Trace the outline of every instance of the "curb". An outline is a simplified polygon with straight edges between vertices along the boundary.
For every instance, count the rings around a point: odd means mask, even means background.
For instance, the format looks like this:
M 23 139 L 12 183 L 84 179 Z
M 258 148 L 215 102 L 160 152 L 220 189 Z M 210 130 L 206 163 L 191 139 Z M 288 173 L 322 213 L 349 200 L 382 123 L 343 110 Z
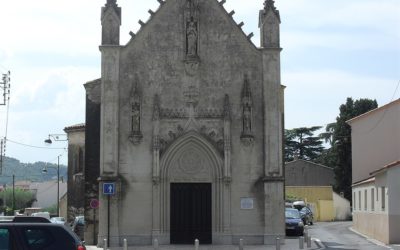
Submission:
M 378 246 L 384 247 L 390 249 L 394 249 L 389 246 L 375 239 L 371 238 L 370 237 L 359 232 L 352 227 L 347 228 L 354 233 L 364 238 L 370 242 Z

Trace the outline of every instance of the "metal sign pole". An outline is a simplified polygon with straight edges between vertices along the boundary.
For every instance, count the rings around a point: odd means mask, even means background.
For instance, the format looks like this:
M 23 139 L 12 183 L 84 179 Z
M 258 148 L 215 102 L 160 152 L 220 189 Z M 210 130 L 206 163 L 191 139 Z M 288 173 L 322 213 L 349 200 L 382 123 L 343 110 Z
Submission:
M 111 246 L 110 245 L 110 195 L 108 195 L 108 212 L 107 210 L 108 215 L 107 217 L 108 223 L 108 227 L 107 240 L 108 238 L 107 243 L 108 243 L 107 247 Z
M 110 196 L 113 195 L 115 195 L 115 183 L 103 183 L 103 195 L 106 195 L 107 197 L 108 204 L 107 205 L 107 242 L 108 248 L 110 244 L 110 206 L 111 200 Z

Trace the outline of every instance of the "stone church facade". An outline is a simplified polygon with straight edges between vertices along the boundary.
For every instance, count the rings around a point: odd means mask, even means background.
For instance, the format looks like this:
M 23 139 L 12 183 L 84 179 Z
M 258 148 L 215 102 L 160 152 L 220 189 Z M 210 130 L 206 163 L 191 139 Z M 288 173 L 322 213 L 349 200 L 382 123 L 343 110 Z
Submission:
M 266 0 L 259 14 L 261 46 L 257 48 L 241 28 L 242 24 L 237 24 L 223 6 L 226 0 L 158 0 L 160 5 L 157 11 L 149 11 L 151 18 L 145 23 L 140 20 L 141 28 L 126 45 L 120 45 L 121 9 L 114 0 L 108 0 L 101 13 L 102 39 L 100 49 L 102 57 L 101 79 L 85 84 L 87 95 L 86 119 L 85 180 L 86 198 L 85 213 L 88 224 L 85 238 L 86 242 L 97 242 L 101 245 L 103 239 L 108 238 L 111 246 L 120 246 L 125 238 L 129 245 L 150 245 L 155 238 L 162 244 L 192 243 L 196 237 L 201 243 L 224 244 L 237 244 L 242 237 L 248 244 L 271 244 L 285 233 L 284 208 L 283 141 L 283 88 L 280 77 L 279 13 L 272 0 Z M 116 194 L 110 196 L 104 195 L 103 183 L 116 183 Z M 89 204 L 92 199 L 99 199 L 100 207 L 94 211 Z

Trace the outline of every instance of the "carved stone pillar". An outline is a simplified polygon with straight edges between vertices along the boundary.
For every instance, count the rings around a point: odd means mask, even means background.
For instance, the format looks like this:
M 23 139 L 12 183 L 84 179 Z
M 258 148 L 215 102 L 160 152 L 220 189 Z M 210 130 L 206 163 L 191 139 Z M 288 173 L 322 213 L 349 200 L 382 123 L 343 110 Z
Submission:
M 119 154 L 118 150 L 119 146 L 119 74 L 120 67 L 119 63 L 120 53 L 120 47 L 110 46 L 101 46 L 100 49 L 102 53 L 102 67 L 101 90 L 101 114 L 100 151 L 100 176 L 118 176 L 118 164 Z
M 231 231 L 231 111 L 229 97 L 228 95 L 225 95 L 224 104 L 224 181 L 223 192 L 224 202 L 223 204 L 225 213 L 224 214 L 223 233 L 226 235 L 230 235 Z M 224 239 L 226 245 L 231 242 L 231 239 Z
M 152 172 L 153 186 L 153 213 L 152 236 L 153 240 L 159 237 L 161 231 L 160 218 L 160 211 L 161 213 L 160 204 L 160 138 L 159 134 L 160 120 L 160 107 L 159 98 L 157 94 L 154 98 L 153 119 L 153 168 Z

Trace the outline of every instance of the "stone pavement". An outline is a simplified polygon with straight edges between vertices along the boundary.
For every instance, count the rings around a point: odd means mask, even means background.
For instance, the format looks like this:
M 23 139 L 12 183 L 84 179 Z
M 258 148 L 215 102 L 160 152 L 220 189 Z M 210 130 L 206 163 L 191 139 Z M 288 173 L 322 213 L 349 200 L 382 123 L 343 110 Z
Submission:
M 236 245 L 200 245 L 199 250 L 238 250 L 240 246 Z M 284 245 L 281 245 L 281 250 L 299 250 L 299 238 L 287 238 Z M 157 249 L 162 250 L 173 250 L 177 249 L 182 250 L 195 250 L 194 245 L 162 245 Z M 246 244 L 242 250 L 276 250 L 276 246 L 268 245 L 258 245 L 246 246 Z M 150 246 L 140 247 L 136 246 L 134 247 L 128 247 L 128 250 L 154 250 L 154 248 Z M 304 244 L 304 250 L 311 250 L 322 249 L 312 240 L 311 248 L 307 248 L 306 242 Z M 103 248 L 98 248 L 94 246 L 87 246 L 87 250 L 103 250 Z M 123 250 L 123 247 L 113 247 L 108 250 Z

